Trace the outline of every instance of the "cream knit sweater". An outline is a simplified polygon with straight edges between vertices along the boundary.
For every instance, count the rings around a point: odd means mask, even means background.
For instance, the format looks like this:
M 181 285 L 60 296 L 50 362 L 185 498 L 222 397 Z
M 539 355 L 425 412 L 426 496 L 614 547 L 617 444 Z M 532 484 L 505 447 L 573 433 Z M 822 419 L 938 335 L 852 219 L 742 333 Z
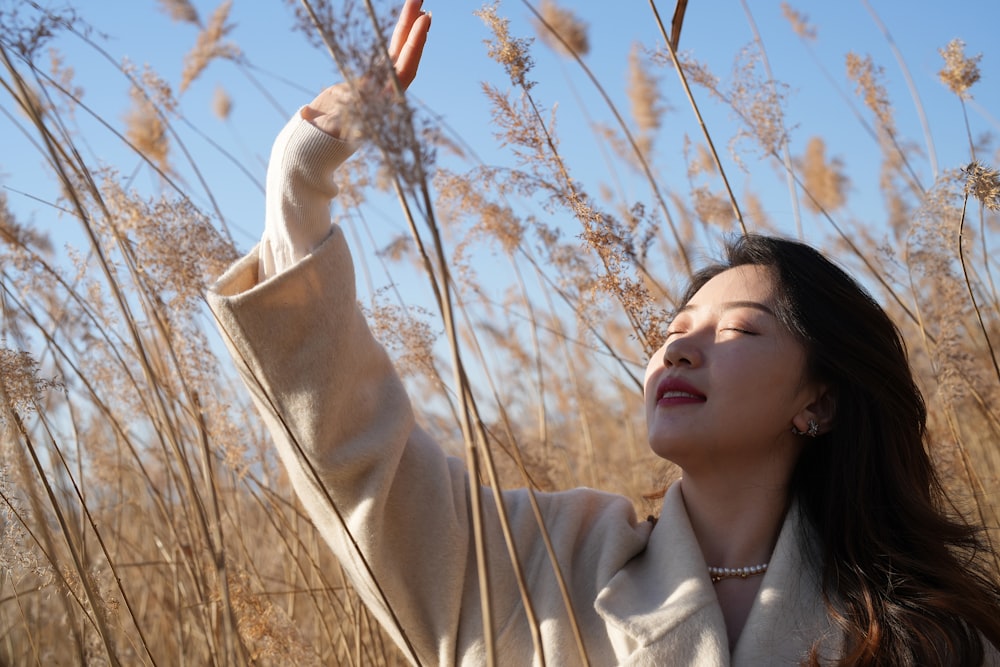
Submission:
M 336 192 L 332 174 L 353 149 L 295 115 L 274 144 L 267 181 L 266 231 L 261 243 L 221 277 L 208 296 L 224 338 L 271 432 L 298 496 L 372 610 L 416 664 L 479 665 L 485 662 L 480 596 L 469 509 L 470 493 L 478 493 L 483 501 L 496 650 L 500 665 L 540 664 L 496 516 L 493 491 L 472 485 L 462 462 L 447 456 L 415 423 L 410 401 L 383 348 L 374 340 L 356 302 L 352 261 L 341 230 L 329 223 L 329 205 Z M 839 638 L 830 627 L 794 509 L 789 514 L 739 642 L 730 656 L 723 617 L 676 484 L 668 491 L 659 523 L 638 522 L 628 499 L 587 489 L 537 495 L 582 633 L 588 659 L 592 665 L 758 665 L 798 663 L 816 640 L 835 651 Z M 582 665 L 566 609 L 524 490 L 503 493 L 519 558 L 527 578 L 546 665 Z

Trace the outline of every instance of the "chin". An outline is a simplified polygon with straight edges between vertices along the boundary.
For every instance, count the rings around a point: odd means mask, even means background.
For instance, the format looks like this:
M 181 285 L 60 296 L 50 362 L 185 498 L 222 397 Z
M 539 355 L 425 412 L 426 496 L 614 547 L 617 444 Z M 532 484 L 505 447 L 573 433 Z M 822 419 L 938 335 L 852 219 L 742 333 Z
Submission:
M 685 453 L 690 447 L 690 443 L 682 442 L 672 438 L 649 438 L 647 444 L 650 450 L 659 457 L 680 466 L 681 460 L 685 458 Z

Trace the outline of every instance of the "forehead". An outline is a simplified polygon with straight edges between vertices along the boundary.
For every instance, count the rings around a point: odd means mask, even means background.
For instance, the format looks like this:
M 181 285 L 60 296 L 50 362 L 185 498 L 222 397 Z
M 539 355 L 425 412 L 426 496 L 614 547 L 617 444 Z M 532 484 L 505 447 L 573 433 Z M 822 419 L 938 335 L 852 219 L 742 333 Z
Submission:
M 695 293 L 685 307 L 709 306 L 720 303 L 737 301 L 754 302 L 767 305 L 775 303 L 778 289 L 777 277 L 773 268 L 757 265 L 743 265 L 726 270 L 712 278 Z

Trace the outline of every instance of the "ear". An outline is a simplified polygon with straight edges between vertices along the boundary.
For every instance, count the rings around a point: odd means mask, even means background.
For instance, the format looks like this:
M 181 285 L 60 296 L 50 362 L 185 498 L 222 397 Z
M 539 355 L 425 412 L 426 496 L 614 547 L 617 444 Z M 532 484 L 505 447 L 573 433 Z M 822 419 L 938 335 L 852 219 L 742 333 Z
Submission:
M 800 432 L 805 433 L 809 431 L 811 422 L 818 425 L 818 435 L 824 434 L 832 430 L 835 419 L 836 409 L 836 399 L 832 392 L 824 385 L 818 385 L 813 399 L 792 418 L 792 425 Z

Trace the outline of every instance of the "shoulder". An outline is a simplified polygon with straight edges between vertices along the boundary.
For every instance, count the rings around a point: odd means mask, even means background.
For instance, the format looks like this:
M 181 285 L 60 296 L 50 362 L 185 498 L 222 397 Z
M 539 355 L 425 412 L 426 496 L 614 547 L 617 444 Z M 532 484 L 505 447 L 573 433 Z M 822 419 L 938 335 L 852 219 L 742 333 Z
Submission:
M 533 502 L 537 508 L 548 540 L 561 567 L 571 570 L 573 577 L 581 577 L 592 582 L 605 580 L 647 547 L 653 524 L 648 521 L 638 521 L 632 501 L 622 495 L 585 488 L 549 493 L 533 492 L 523 488 L 505 492 L 503 500 L 511 512 L 515 538 L 519 544 L 527 547 L 521 551 L 536 565 L 548 562 L 550 558 L 543 540 L 539 540 L 541 528 L 531 507 Z

